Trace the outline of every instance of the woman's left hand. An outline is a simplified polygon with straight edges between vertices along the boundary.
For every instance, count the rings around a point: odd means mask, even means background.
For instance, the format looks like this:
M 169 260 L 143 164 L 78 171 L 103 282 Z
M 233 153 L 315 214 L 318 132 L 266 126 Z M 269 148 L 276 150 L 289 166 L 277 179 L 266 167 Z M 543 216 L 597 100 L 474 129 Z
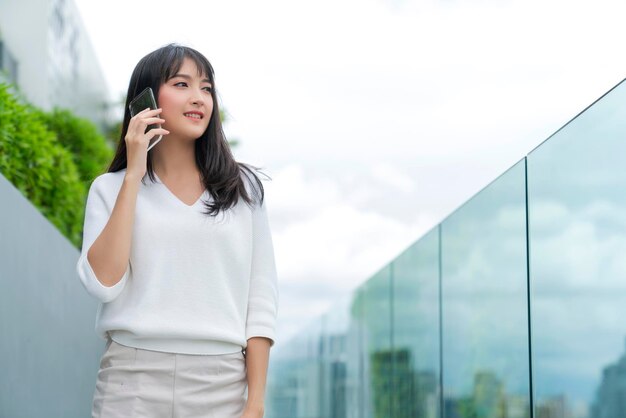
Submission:
M 263 418 L 264 414 L 264 407 L 262 406 L 251 406 L 247 405 L 244 410 L 243 414 L 240 418 Z

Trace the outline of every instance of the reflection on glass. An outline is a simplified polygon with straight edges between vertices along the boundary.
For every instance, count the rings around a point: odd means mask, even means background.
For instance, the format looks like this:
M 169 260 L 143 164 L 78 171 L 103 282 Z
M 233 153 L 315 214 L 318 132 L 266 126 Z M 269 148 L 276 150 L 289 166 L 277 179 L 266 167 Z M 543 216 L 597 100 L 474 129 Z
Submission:
M 297 417 L 298 391 L 298 381 L 297 370 L 300 359 L 300 353 L 304 350 L 302 338 L 294 338 L 282 346 L 277 346 L 277 349 L 272 349 L 270 357 L 267 380 L 267 406 L 268 416 L 278 418 Z
M 391 409 L 391 384 L 392 362 L 391 340 L 390 265 L 387 265 L 364 284 L 360 295 L 362 299 L 363 327 L 362 344 L 365 351 L 363 366 L 363 418 L 385 418 L 390 417 Z
M 347 417 L 354 418 L 360 418 L 363 416 L 364 392 L 364 371 L 365 355 L 363 342 L 364 326 L 362 289 L 360 288 L 354 292 L 355 298 L 350 306 L 351 320 L 347 342 L 348 349 L 347 360 L 348 404 L 350 407 L 347 412 Z
M 393 345 L 394 361 L 393 365 L 392 418 L 439 418 L 440 373 L 439 312 L 439 229 L 435 228 L 406 250 L 392 262 L 393 306 Z
M 273 349 L 270 358 L 271 366 L 268 371 L 266 405 L 266 416 L 274 418 L 302 418 L 317 417 L 340 418 L 362 418 L 363 402 L 363 329 L 362 299 L 357 291 L 354 295 L 340 301 L 326 314 L 303 328 L 303 332 L 287 342 L 277 350 Z
M 600 100 L 565 126 L 528 156 L 528 185 L 530 250 L 533 381 L 536 418 L 626 418 L 626 383 L 623 372 L 624 338 L 626 334 L 626 199 L 626 172 L 623 167 L 626 154 L 626 85 L 622 82 Z
M 359 405 L 360 401 L 360 380 L 359 360 L 361 348 L 360 341 L 360 331 L 357 320 L 353 315 L 354 302 L 351 298 L 338 302 L 330 312 L 323 316 L 324 328 L 322 363 L 323 373 L 321 393 L 322 417 L 334 418 L 358 417 L 360 413 Z
M 287 418 L 294 418 L 319 416 L 320 405 L 319 391 L 321 379 L 320 370 L 322 345 L 322 319 L 317 319 L 310 324 L 306 326 L 307 333 L 300 334 L 286 344 L 282 350 L 273 351 L 270 360 L 271 366 L 268 371 L 267 386 L 269 395 L 267 401 L 267 414 L 272 417 Z
M 624 403 L 624 396 L 626 393 L 626 349 L 616 363 L 606 366 L 603 371 L 601 381 L 596 393 L 595 399 L 592 408 L 592 412 L 591 416 L 595 418 L 602 418 L 623 417 L 626 410 Z
M 441 224 L 443 372 L 444 418 L 524 418 L 530 416 L 526 254 L 525 167 L 522 160 L 455 212 Z

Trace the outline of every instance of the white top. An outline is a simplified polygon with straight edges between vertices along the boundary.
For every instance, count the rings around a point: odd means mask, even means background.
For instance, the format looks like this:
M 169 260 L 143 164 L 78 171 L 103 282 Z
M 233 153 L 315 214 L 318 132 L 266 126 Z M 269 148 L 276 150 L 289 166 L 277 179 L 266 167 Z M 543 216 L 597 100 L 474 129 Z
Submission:
M 101 302 L 96 315 L 95 330 L 105 340 L 108 334 L 117 343 L 137 348 L 182 354 L 222 354 L 239 352 L 246 347 L 248 338 L 259 336 L 269 338 L 274 346 L 278 301 L 277 277 L 272 240 L 265 203 L 260 207 L 256 201 L 252 210 L 241 197 L 236 205 L 216 217 L 203 214 L 205 210 L 203 200 L 213 199 L 207 190 L 191 207 L 181 201 L 158 178 L 153 184 L 147 174 L 138 191 L 129 265 L 121 280 L 112 287 L 105 286 L 97 278 L 87 258 L 87 252 L 108 222 L 127 169 L 99 175 L 91 184 L 86 203 L 82 251 L 76 267 L 80 279 L 87 291 Z M 241 175 L 251 198 L 251 184 Z

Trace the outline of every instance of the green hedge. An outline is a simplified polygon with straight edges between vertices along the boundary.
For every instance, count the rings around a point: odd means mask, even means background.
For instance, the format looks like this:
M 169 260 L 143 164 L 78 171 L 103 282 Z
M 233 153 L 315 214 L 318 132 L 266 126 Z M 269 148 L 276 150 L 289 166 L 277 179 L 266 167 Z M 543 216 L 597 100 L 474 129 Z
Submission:
M 113 152 L 94 124 L 89 120 L 80 118 L 69 111 L 55 108 L 52 112 L 45 112 L 38 110 L 48 129 L 56 133 L 58 142 L 71 153 L 82 181 L 87 189 L 93 180 L 105 171 L 113 156 Z
M 0 172 L 51 222 L 80 250 L 82 243 L 82 227 L 86 194 L 91 181 L 106 169 L 106 164 L 112 159 L 113 151 L 108 146 L 105 139 L 90 121 L 74 116 L 68 111 L 56 109 L 48 113 L 19 101 L 11 92 L 11 86 L 0 82 Z

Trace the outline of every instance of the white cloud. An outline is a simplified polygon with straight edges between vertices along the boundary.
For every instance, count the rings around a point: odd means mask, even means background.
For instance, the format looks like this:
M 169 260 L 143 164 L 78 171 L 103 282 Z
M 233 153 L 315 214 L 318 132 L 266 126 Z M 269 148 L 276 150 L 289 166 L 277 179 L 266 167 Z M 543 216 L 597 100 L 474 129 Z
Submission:
M 272 226 L 276 260 L 281 286 L 281 329 L 292 333 L 302 321 L 322 314 L 336 301 L 347 294 L 395 257 L 433 224 L 432 218 L 417 214 L 412 222 L 406 223 L 389 216 L 385 216 L 370 209 L 357 208 L 354 204 L 350 178 L 344 183 L 313 173 L 306 173 L 301 166 L 289 165 L 274 173 L 268 173 L 273 180 L 265 183 L 268 199 L 268 214 Z M 361 183 L 370 184 L 378 175 L 381 166 L 371 168 L 369 177 L 361 178 Z M 405 182 L 410 182 L 395 170 L 388 171 Z M 358 199 L 369 199 L 357 189 Z
M 390 186 L 406 194 L 413 192 L 415 188 L 415 181 L 395 166 L 384 163 L 376 163 L 372 170 L 374 176 L 385 184 Z M 401 199 L 401 195 L 397 198 Z

